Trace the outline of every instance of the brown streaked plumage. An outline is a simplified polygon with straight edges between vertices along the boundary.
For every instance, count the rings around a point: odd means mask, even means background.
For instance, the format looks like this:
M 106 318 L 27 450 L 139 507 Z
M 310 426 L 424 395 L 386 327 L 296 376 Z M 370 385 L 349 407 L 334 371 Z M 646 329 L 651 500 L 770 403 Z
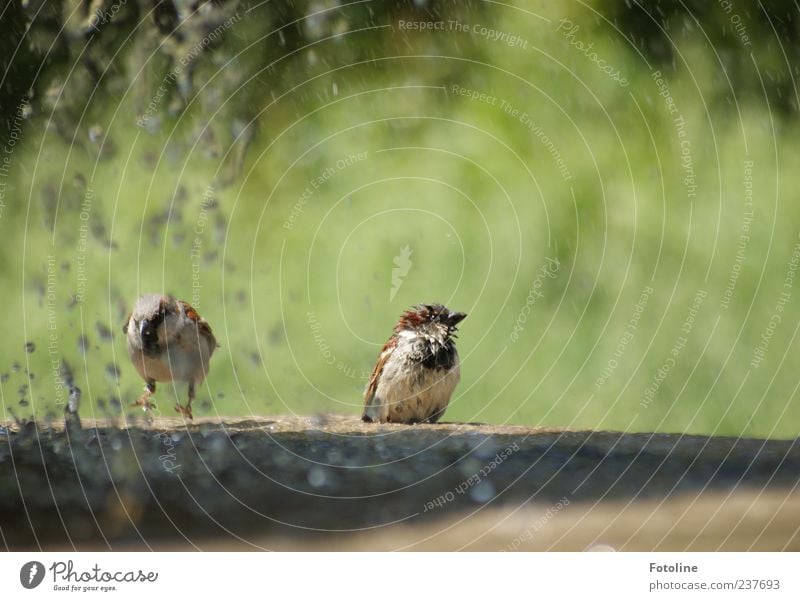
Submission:
M 365 391 L 365 408 L 361 419 L 368 422 L 434 423 L 440 419 L 460 378 L 460 368 L 458 354 L 453 340 L 459 322 L 467 316 L 462 313 L 455 313 L 440 304 L 420 304 L 402 314 L 394 328 L 394 332 L 381 351 Z

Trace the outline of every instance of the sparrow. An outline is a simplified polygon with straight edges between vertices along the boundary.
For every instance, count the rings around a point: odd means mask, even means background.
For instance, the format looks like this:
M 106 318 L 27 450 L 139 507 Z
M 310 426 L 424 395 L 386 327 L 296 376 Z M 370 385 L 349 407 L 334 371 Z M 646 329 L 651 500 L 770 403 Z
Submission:
M 156 382 L 188 381 L 188 404 L 184 407 L 177 403 L 174 409 L 186 418 L 193 419 L 191 406 L 198 386 L 202 384 L 209 370 L 209 360 L 217 345 L 216 340 L 208 323 L 187 303 L 169 296 L 157 294 L 147 294 L 138 299 L 122 330 L 127 337 L 127 350 L 132 363 L 146 383 L 145 392 L 132 406 L 140 406 L 145 410 L 153 408 L 149 400 L 156 390 Z
M 402 314 L 394 328 L 394 332 L 382 349 L 365 391 L 365 405 L 362 420 L 366 422 L 435 423 L 445 411 L 451 396 L 460 379 L 459 357 L 454 342 L 456 326 L 466 317 L 466 313 L 455 313 L 440 304 L 421 304 L 413 307 Z

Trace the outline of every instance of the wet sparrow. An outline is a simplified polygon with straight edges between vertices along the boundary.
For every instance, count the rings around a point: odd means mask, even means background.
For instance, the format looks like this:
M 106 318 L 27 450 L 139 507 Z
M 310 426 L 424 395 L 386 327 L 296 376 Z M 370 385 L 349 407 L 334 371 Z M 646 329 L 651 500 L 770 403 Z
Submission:
M 414 307 L 403 314 L 394 328 L 394 332 L 381 351 L 365 392 L 365 407 L 362 418 L 366 422 L 399 422 L 409 424 L 421 422 L 434 423 L 441 417 L 460 378 L 459 357 L 453 340 L 457 324 L 465 318 L 466 314 L 452 312 L 440 304 L 422 304 Z

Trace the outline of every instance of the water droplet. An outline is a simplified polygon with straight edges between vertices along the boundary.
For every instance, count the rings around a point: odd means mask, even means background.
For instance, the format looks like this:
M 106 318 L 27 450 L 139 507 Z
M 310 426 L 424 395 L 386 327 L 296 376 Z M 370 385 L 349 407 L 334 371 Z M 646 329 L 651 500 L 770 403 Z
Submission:
M 484 480 L 473 487 L 470 491 L 470 497 L 474 502 L 483 504 L 491 500 L 495 494 L 495 488 L 488 480 Z
M 111 339 L 111 332 L 110 328 L 103 323 L 98 321 L 95 325 L 95 328 L 99 336 L 102 340 L 106 341 Z
M 97 142 L 103 137 L 104 131 L 102 127 L 98 125 L 94 125 L 89 128 L 88 133 L 89 140 L 92 142 Z
M 70 389 L 67 408 L 70 413 L 77 413 L 79 406 L 81 395 L 81 389 L 76 386 L 72 386 Z
M 307 478 L 309 483 L 312 487 L 317 488 L 321 487 L 325 485 L 327 481 L 327 475 L 324 469 L 318 466 L 313 466 L 309 472 Z
M 109 378 L 114 380 L 118 380 L 120 376 L 120 371 L 115 364 L 109 363 L 105 367 L 106 374 Z

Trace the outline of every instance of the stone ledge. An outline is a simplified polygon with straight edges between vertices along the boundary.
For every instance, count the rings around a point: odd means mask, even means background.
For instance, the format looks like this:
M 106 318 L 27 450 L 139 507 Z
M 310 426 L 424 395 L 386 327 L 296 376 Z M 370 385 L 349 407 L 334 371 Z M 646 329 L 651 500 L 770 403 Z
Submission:
M 788 493 L 800 482 L 800 443 L 786 441 L 658 434 L 572 431 L 478 424 L 372 425 L 349 416 L 277 417 L 199 419 L 188 427 L 181 419 L 165 418 L 150 424 L 84 420 L 83 429 L 6 424 L 0 432 L 0 526 L 10 549 L 46 547 L 127 548 L 201 541 L 210 546 L 264 546 L 254 541 L 279 540 L 282 547 L 324 548 L 344 538 L 356 545 L 397 548 L 379 537 L 395 531 L 399 543 L 403 529 L 441 529 L 458 520 L 457 532 L 466 532 L 462 516 L 506 515 L 510 509 L 527 517 L 502 530 L 504 541 L 539 511 L 569 501 L 552 521 L 552 528 L 570 519 L 585 525 L 596 506 L 610 508 L 606 519 L 613 523 L 614 512 L 697 497 L 726 499 L 747 493 L 757 499 L 797 499 Z M 783 505 L 759 503 L 765 528 Z M 367 528 L 376 538 L 344 536 Z M 453 547 L 452 540 L 439 539 L 443 549 Z M 575 532 L 590 532 L 576 525 Z

